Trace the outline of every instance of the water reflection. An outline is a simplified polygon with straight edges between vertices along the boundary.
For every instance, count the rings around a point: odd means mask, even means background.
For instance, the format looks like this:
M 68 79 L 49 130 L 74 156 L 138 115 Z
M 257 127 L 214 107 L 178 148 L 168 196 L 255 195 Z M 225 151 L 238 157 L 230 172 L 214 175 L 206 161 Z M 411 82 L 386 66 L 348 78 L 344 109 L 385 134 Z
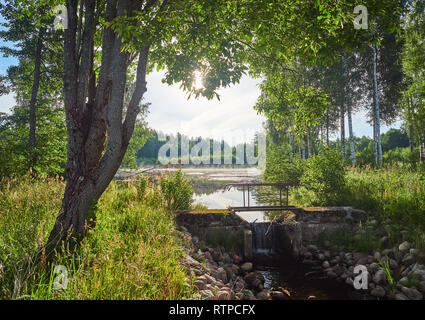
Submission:
M 232 181 L 210 181 L 203 179 L 193 179 L 194 189 L 195 193 L 194 198 L 195 202 L 204 205 L 209 209 L 224 209 L 231 207 L 244 206 L 244 192 L 242 188 L 233 188 L 229 190 L 225 190 L 224 186 Z M 250 206 L 279 205 L 280 199 L 279 191 L 271 187 L 259 187 L 255 188 L 250 188 L 249 201 Z M 276 216 L 281 216 L 285 212 L 276 211 L 272 212 L 256 211 L 245 212 L 239 212 L 238 215 L 248 222 L 265 222 L 273 220 Z M 245 205 L 248 205 L 248 194 L 245 188 Z M 286 204 L 286 199 L 283 197 L 282 203 Z

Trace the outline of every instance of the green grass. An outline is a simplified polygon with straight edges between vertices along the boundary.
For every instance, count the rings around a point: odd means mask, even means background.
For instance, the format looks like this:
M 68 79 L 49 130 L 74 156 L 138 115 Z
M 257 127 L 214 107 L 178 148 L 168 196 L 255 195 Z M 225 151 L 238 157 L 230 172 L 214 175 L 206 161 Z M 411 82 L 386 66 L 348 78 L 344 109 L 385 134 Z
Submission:
M 164 199 L 158 187 L 138 188 L 138 184 L 134 185 L 112 183 L 99 201 L 97 212 L 97 225 L 74 251 L 64 247 L 54 258 L 52 264 L 46 263 L 45 254 L 43 248 L 60 208 L 64 182 L 58 179 L 32 180 L 24 177 L 0 182 L 0 299 L 183 299 L 192 296 L 192 289 L 186 285 L 186 275 L 183 268 L 179 262 L 183 256 L 185 242 L 175 228 L 173 215 L 164 208 Z M 53 289 L 53 283 L 56 276 L 52 271 L 57 264 L 66 266 L 70 278 L 67 289 L 58 291 Z
M 383 221 L 388 221 L 390 228 L 390 239 L 394 242 L 400 242 L 402 239 L 400 231 L 404 230 L 408 230 L 408 240 L 413 243 L 420 249 L 425 250 L 425 173 L 419 170 L 417 172 L 406 169 L 394 167 L 394 168 L 379 169 L 365 168 L 359 169 L 353 168 L 347 169 L 345 190 L 339 192 L 340 197 L 338 205 L 349 206 L 367 211 L 373 218 L 378 220 L 378 226 L 382 226 Z M 299 206 L 316 206 L 314 193 L 302 187 L 294 190 L 290 194 L 290 203 Z

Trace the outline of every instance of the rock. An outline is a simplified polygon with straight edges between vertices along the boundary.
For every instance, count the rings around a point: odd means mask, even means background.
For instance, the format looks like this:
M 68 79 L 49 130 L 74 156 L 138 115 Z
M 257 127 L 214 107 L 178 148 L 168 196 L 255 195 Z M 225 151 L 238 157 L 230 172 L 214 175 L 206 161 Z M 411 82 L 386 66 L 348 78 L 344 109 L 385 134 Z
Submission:
M 374 262 L 375 263 L 370 264 L 368 268 L 369 271 L 374 274 L 376 273 L 376 270 L 377 272 L 379 268 L 379 264 Z
M 328 259 L 332 256 L 331 255 L 329 250 L 325 250 L 327 251 L 323 251 L 325 252 L 323 253 L 326 259 Z
M 386 236 L 384 236 L 380 238 L 379 241 L 380 242 L 382 246 L 387 246 L 389 243 L 389 238 Z
M 389 255 L 392 251 L 392 249 L 386 249 L 382 250 L 382 256 L 384 256 L 384 257 Z
M 374 253 L 374 257 L 375 261 L 379 261 L 381 259 L 381 255 L 379 251 L 377 251 Z
M 244 280 L 247 284 L 249 286 L 253 286 L 253 285 L 255 281 L 256 279 L 257 281 L 257 274 L 255 272 L 251 272 L 246 275 L 245 274 Z
M 204 254 L 205 259 L 209 261 L 213 261 L 213 259 L 211 253 L 209 251 L 205 251 Z
M 318 251 L 318 247 L 315 245 L 308 245 L 307 248 L 310 252 L 316 252 Z
M 245 281 L 244 281 L 241 279 L 239 280 L 235 283 L 233 288 L 235 292 L 240 292 L 245 289 Z
M 217 300 L 231 300 L 231 292 L 226 290 L 221 290 L 217 292 L 216 297 Z
M 256 296 L 257 299 L 260 300 L 268 300 L 270 297 L 268 290 L 265 289 L 265 290 L 260 291 Z
M 385 288 L 384 290 L 381 286 L 377 286 L 371 291 L 371 295 L 377 297 L 381 298 L 385 296 L 386 293 Z
M 218 262 L 222 261 L 222 257 L 221 253 L 217 250 L 214 250 L 212 253 L 213 260 L 218 263 Z
M 414 300 L 422 300 L 423 296 L 416 288 L 410 288 L 402 286 L 401 290 L 409 299 Z
M 208 274 L 206 274 L 202 275 L 202 276 L 197 279 L 199 279 L 203 277 L 205 277 L 208 284 L 215 284 L 216 282 L 215 278 Z
M 284 293 L 280 291 L 271 291 L 270 294 L 270 298 L 271 296 L 272 300 L 284 300 L 288 299 L 288 296 Z
M 238 300 L 242 300 L 244 296 L 243 292 L 239 292 L 235 294 L 235 299 Z
M 324 261 L 322 264 L 322 266 L 325 270 L 326 269 L 330 267 L 330 263 L 328 261 Z
M 406 292 L 405 292 L 402 290 L 405 295 L 407 295 L 408 298 L 414 300 L 422 300 L 423 296 L 422 293 L 419 292 L 418 289 L 414 288 L 408 288 L 410 289 Z
M 247 262 L 243 264 L 242 264 L 240 268 L 242 271 L 247 273 L 251 271 L 253 268 L 253 264 L 251 262 Z
M 221 267 L 216 270 L 216 279 L 221 280 L 224 284 L 228 282 L 227 274 L 225 270 Z
M 337 278 L 337 274 L 333 271 L 331 271 L 333 270 L 329 271 L 326 273 L 327 277 L 332 278 Z
M 307 300 L 317 300 L 317 297 L 313 295 L 312 295 L 308 297 Z
M 409 254 L 406 254 L 402 260 L 402 264 L 404 265 L 408 265 L 412 264 L 415 260 L 415 258 L 413 254 L 407 253 Z
M 194 286 L 200 291 L 205 290 L 206 288 L 206 283 L 207 285 L 206 281 L 204 281 L 197 279 L 196 281 L 195 279 Z
M 409 300 L 409 298 L 402 293 L 401 294 L 400 292 L 395 295 L 395 300 Z
M 203 266 L 200 263 L 189 255 L 186 255 L 183 259 L 183 265 L 185 265 L 186 267 L 201 268 L 202 270 Z
M 392 270 L 393 268 L 393 270 L 398 268 L 399 266 L 396 260 L 392 259 L 389 259 L 389 265 Z
M 410 248 L 410 243 L 406 241 L 402 243 L 401 243 L 398 248 L 399 251 L 402 252 L 408 251 Z
M 409 282 L 409 279 L 406 277 L 402 277 L 398 282 L 399 284 L 403 286 L 407 286 Z
M 375 274 L 373 278 L 373 281 L 377 284 L 381 284 L 386 282 L 386 275 L 384 271 L 382 270 L 378 270 Z
M 252 291 L 248 290 L 244 290 L 243 293 L 243 300 L 256 300 L 256 299 Z
M 323 253 L 319 253 L 317 256 L 317 257 L 320 261 L 324 261 L 325 259 L 325 255 Z
M 419 290 L 423 293 L 425 293 L 425 281 L 421 281 L 419 284 Z
M 229 254 L 228 253 L 224 253 L 223 256 L 223 262 L 226 264 L 230 264 L 231 262 L 231 258 Z
M 214 298 L 214 295 L 211 290 L 201 290 L 200 293 L 202 298 L 205 299 L 209 300 Z
M 367 258 L 367 254 L 360 252 L 356 252 L 352 254 L 354 260 L 357 261 L 364 258 Z M 360 264 L 359 262 L 358 264 Z
M 353 279 L 348 277 L 345 281 L 346 284 L 352 287 L 354 286 L 354 284 Z
M 307 259 L 311 259 L 313 255 L 312 254 L 311 252 L 307 252 L 304 254 L 304 258 Z
M 420 281 L 423 280 L 425 280 L 425 270 L 414 270 L 411 274 L 414 278 Z
M 193 274 L 196 276 L 200 276 L 204 274 L 204 271 L 203 271 L 199 269 L 192 269 Z

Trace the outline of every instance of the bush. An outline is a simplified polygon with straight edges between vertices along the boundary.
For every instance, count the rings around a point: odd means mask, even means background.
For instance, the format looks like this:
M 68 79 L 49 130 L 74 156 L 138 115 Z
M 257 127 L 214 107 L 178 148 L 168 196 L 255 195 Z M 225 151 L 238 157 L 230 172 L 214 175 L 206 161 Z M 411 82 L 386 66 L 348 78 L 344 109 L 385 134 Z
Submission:
M 264 175 L 265 180 L 271 182 L 281 182 L 300 183 L 300 180 L 304 172 L 304 162 L 298 155 L 294 155 L 292 164 L 289 159 L 279 148 L 269 150 L 271 151 L 267 155 L 267 164 L 266 169 Z
M 335 205 L 340 204 L 346 189 L 345 168 L 343 163 L 341 154 L 337 151 L 328 148 L 317 155 L 310 158 L 307 162 L 305 171 L 300 181 L 301 185 L 314 193 L 315 198 L 313 202 L 319 205 Z
M 193 201 L 193 186 L 189 181 L 183 174 L 181 170 L 178 171 L 162 179 L 160 184 L 162 193 L 166 201 L 169 210 L 188 210 L 191 208 Z

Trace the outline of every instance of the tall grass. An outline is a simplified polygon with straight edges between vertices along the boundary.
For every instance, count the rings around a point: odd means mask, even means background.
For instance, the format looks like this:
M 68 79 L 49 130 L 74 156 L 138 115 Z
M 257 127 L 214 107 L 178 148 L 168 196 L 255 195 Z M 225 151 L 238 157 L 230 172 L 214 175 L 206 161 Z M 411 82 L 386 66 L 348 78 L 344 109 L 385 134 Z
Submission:
M 410 241 L 416 243 L 417 247 L 425 248 L 425 172 L 422 170 L 414 171 L 404 168 L 394 167 L 382 169 L 368 168 L 351 168 L 346 171 L 344 187 L 339 190 L 338 195 L 338 199 L 332 203 L 323 204 L 326 205 L 337 205 L 350 206 L 367 211 L 371 215 L 371 219 L 377 219 L 381 226 L 384 221 L 390 225 L 390 236 L 394 242 L 401 241 L 402 235 L 400 231 L 404 230 L 408 231 L 408 236 Z M 324 205 L 316 201 L 317 194 L 303 187 L 296 190 L 292 193 L 291 203 L 300 206 L 307 206 Z
M 97 211 L 97 225 L 76 249 L 63 248 L 54 258 L 51 264 L 45 262 L 43 248 L 60 207 L 65 183 L 58 179 L 49 179 L 32 181 L 29 177 L 2 181 L 0 185 L 0 299 L 183 299 L 191 296 L 191 290 L 186 284 L 186 275 L 183 268 L 179 262 L 184 254 L 185 241 L 175 229 L 173 215 L 164 208 L 164 198 L 158 187 L 134 184 L 112 183 L 99 201 Z M 53 271 L 56 265 L 62 265 L 67 268 L 69 279 L 67 288 L 62 290 L 54 290 L 54 280 L 56 276 Z

